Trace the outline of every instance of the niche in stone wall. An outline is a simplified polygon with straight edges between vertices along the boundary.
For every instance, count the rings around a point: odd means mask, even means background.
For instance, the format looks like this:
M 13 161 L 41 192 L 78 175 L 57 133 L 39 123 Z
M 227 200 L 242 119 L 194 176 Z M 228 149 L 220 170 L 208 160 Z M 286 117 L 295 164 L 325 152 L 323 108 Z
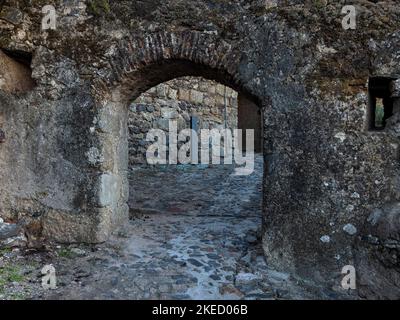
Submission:
M 30 91 L 34 88 L 35 84 L 34 80 L 32 78 L 32 72 L 30 66 L 32 58 L 32 54 L 20 51 L 0 50 L 0 90 L 10 93 L 18 93 Z
M 374 131 L 382 130 L 386 127 L 386 123 L 389 118 L 393 115 L 393 100 L 391 96 L 391 92 L 390 88 L 391 82 L 395 79 L 388 77 L 371 77 L 369 80 L 369 99 L 368 122 L 368 126 L 369 130 Z

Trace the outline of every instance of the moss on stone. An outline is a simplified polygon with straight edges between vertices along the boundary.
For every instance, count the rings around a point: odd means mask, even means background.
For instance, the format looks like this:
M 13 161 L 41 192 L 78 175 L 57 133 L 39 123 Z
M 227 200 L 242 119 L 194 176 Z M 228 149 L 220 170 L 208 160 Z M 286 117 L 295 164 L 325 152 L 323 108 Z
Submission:
M 22 276 L 21 269 L 18 265 L 6 265 L 8 266 L 1 267 L 0 270 L 0 293 L 2 293 L 5 291 L 6 287 L 9 283 L 15 282 L 19 283 L 25 280 L 25 278 L 23 274 Z
M 318 9 L 322 9 L 322 8 L 326 7 L 327 3 L 327 0 L 313 0 L 313 4 L 314 8 Z
M 76 256 L 76 254 L 69 248 L 63 248 L 57 251 L 58 256 L 63 258 L 70 259 Z
M 111 11 L 110 5 L 108 0 L 90 0 L 88 4 L 88 9 L 89 13 L 95 15 L 95 16 L 99 16 L 105 13 L 105 14 L 109 14 Z

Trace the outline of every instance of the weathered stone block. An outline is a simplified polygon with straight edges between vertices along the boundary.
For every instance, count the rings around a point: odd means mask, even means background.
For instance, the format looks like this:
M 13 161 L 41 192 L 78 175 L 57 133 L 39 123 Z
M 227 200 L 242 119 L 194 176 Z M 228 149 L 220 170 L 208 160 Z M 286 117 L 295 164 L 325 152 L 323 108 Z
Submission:
M 204 92 L 202 93 L 207 93 L 209 91 L 210 87 L 213 87 L 213 85 L 208 82 L 207 82 L 204 81 L 199 83 L 199 88 L 198 86 L 199 91 Z
M 191 90 L 190 93 L 190 100 L 192 103 L 199 104 L 203 103 L 203 97 L 204 97 L 203 93 L 200 92 L 196 90 Z
M 184 101 L 190 101 L 190 91 L 189 91 L 185 89 L 179 89 L 179 100 Z
M 99 207 L 115 206 L 118 202 L 119 195 L 119 191 L 121 186 L 120 183 L 120 179 L 117 175 L 109 173 L 105 173 L 100 176 L 99 187 Z
M 177 118 L 178 114 L 178 113 L 175 109 L 171 108 L 162 108 L 161 111 L 161 117 L 165 119 L 173 119 Z
M 160 128 L 162 130 L 169 130 L 169 119 L 158 119 L 156 122 L 158 128 Z
M 178 98 L 178 90 L 177 90 L 170 88 L 169 87 L 168 94 L 168 98 L 173 100 L 177 100 Z
M 166 97 L 167 87 L 163 84 L 162 84 L 156 87 L 156 93 L 158 97 L 162 98 Z
M 217 93 L 216 92 L 216 86 L 214 85 L 210 86 L 209 85 L 207 91 L 209 96 L 210 95 Z
M 220 95 L 216 95 L 215 97 L 215 101 L 217 106 L 224 106 L 225 104 L 228 105 L 229 101 L 228 102 L 228 98 L 225 97 Z
M 216 87 L 216 93 L 220 95 L 224 95 L 225 93 L 225 86 L 221 85 L 222 84 L 218 84 Z
M 206 98 L 205 96 L 203 103 L 207 106 L 215 106 L 216 104 L 216 102 L 214 98 L 209 96 L 207 96 Z

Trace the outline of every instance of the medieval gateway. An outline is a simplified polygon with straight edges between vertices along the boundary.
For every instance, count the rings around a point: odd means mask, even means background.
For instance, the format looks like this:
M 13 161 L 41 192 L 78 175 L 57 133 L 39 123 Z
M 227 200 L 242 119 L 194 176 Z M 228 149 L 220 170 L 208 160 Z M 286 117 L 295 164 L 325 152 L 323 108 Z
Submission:
M 0 0 L 0 299 L 324 299 L 399 299 L 400 291 L 400 7 L 397 1 L 335 0 L 151 0 L 145 1 L 101 0 Z M 250 144 L 242 133 L 243 152 L 254 150 L 254 172 L 236 175 L 237 164 L 170 163 L 158 165 L 146 162 L 150 130 L 168 133 L 170 121 L 194 134 L 202 129 L 252 130 L 254 137 Z M 221 146 L 220 157 L 227 155 Z

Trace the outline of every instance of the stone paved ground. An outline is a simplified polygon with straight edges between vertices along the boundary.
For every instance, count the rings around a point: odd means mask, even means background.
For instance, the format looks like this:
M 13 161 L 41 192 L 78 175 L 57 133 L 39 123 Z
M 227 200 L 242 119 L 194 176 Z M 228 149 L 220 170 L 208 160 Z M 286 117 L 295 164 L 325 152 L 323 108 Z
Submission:
M 337 294 L 296 281 L 289 276 L 269 269 L 263 257 L 260 243 L 262 159 L 257 157 L 255 173 L 249 176 L 236 176 L 231 166 L 217 166 L 210 168 L 195 166 L 183 166 L 152 168 L 137 167 L 131 171 L 131 195 L 130 199 L 132 219 L 105 244 L 94 246 L 72 246 L 49 248 L 41 252 L 35 251 L 6 250 L 1 253 L 0 264 L 0 298 L 15 299 L 23 298 L 70 299 L 253 299 L 300 298 L 337 298 Z M 57 271 L 58 289 L 44 292 L 40 285 L 42 265 L 53 263 Z

